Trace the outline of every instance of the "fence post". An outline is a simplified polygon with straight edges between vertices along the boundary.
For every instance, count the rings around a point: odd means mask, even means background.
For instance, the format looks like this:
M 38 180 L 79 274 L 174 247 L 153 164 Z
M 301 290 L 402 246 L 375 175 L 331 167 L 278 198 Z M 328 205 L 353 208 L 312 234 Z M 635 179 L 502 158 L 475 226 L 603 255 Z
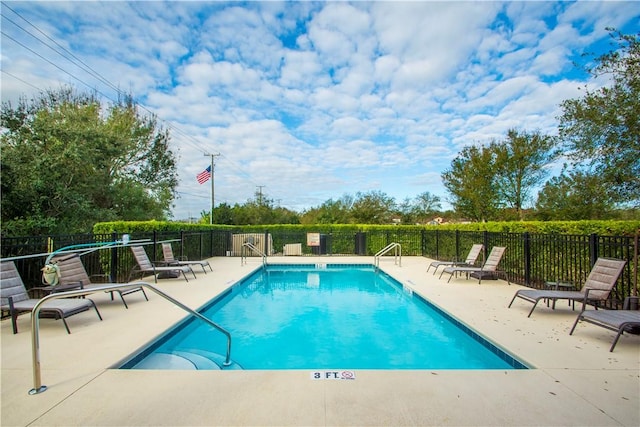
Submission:
M 529 287 L 531 280 L 531 255 L 530 236 L 530 232 L 523 232 L 523 246 L 524 268 L 524 277 L 525 285 Z
M 268 241 L 269 233 L 268 229 L 266 230 L 265 231 L 264 238 L 263 253 L 266 255 L 270 255 L 268 251 Z
M 439 240 L 440 242 L 439 235 L 439 229 L 436 229 L 435 232 L 436 232 L 436 236 L 435 259 L 440 259 L 439 254 Z
M 180 230 L 180 258 L 177 258 L 181 260 L 184 259 L 184 248 L 185 244 L 184 235 L 184 231 L 182 230 Z M 201 259 L 203 258 L 198 258 Z
M 590 262 L 590 266 L 593 267 L 598 257 L 598 235 L 595 233 L 593 233 L 589 235 L 589 248 Z
M 118 283 L 117 277 L 118 265 L 118 248 L 114 247 L 111 250 L 111 259 L 109 277 L 111 283 Z M 117 233 L 112 231 L 112 241 L 115 242 L 117 241 Z
M 421 256 L 425 257 L 425 247 L 426 233 L 424 229 L 422 229 L 421 232 Z
M 638 260 L 639 250 L 638 246 L 639 242 L 639 230 L 637 230 L 634 236 L 634 240 L 633 269 L 633 275 L 632 284 L 633 286 L 631 294 L 633 296 L 638 296 Z
M 483 243 L 484 247 L 483 256 L 486 260 L 486 256 L 490 251 L 491 249 L 489 245 L 489 234 L 487 230 L 483 231 Z
M 158 240 L 157 236 L 157 232 L 155 229 L 153 232 L 153 239 L 152 254 L 153 252 L 152 260 L 155 264 L 156 260 L 156 247 Z
M 455 261 L 459 261 L 460 257 L 459 258 L 460 250 L 460 244 L 459 240 L 460 238 L 460 234 L 459 230 L 456 230 L 455 233 Z

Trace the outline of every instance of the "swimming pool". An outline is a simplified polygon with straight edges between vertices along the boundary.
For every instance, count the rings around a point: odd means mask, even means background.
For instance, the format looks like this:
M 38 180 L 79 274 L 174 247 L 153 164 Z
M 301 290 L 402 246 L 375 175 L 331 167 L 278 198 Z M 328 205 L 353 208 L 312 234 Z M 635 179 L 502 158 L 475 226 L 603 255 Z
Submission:
M 371 265 L 306 264 L 302 265 L 269 265 L 257 270 L 203 307 L 200 312 L 229 331 L 232 335 L 231 368 L 244 369 L 526 369 L 525 365 L 472 330 L 408 289 L 385 273 Z M 226 337 L 202 322 L 192 318 L 179 324 L 125 362 L 121 367 L 127 369 L 220 369 L 226 348 Z

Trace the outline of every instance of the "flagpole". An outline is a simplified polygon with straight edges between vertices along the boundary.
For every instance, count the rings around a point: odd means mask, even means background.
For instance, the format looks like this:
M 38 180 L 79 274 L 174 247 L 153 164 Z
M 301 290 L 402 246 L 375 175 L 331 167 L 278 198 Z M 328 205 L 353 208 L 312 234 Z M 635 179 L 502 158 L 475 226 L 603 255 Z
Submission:
M 214 224 L 213 223 L 213 219 L 214 199 L 214 158 L 220 155 L 220 153 L 213 154 L 205 153 L 204 155 L 211 158 L 211 192 L 210 221 L 210 225 Z

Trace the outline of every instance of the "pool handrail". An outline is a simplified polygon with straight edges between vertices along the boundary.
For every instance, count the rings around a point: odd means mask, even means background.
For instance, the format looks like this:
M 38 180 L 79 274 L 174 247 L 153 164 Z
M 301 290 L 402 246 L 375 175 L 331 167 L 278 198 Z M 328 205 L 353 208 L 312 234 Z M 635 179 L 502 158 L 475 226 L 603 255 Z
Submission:
M 267 259 L 267 255 L 265 254 L 252 243 L 250 242 L 246 242 L 242 244 L 241 251 L 241 265 L 242 265 L 246 264 L 246 260 L 247 256 L 245 253 L 245 248 L 247 248 L 261 256 L 262 258 L 263 265 L 267 265 L 266 257 Z
M 401 243 L 393 242 L 388 245 L 379 251 L 374 255 L 374 267 L 379 268 L 380 257 L 395 248 L 394 255 L 394 264 L 401 266 Z M 399 262 L 397 261 L 399 257 Z
M 47 386 L 43 385 L 41 379 L 39 344 L 39 314 L 41 306 L 48 300 L 77 296 L 81 296 L 103 291 L 107 292 L 109 291 L 126 289 L 136 287 L 144 287 L 154 292 L 180 308 L 213 327 L 224 334 L 227 338 L 227 348 L 224 366 L 230 366 L 231 336 L 229 332 L 209 319 L 178 301 L 147 282 L 138 281 L 136 282 L 117 284 L 112 284 L 96 287 L 89 289 L 81 289 L 55 293 L 50 294 L 39 300 L 32 310 L 31 319 L 31 330 L 33 375 L 34 387 L 28 391 L 29 395 L 33 395 L 41 393 L 47 390 Z

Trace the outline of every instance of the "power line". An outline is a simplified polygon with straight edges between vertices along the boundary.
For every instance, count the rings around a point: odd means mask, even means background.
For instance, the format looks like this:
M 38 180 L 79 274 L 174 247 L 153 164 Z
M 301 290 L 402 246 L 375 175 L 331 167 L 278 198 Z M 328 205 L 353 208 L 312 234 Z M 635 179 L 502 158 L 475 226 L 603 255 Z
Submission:
M 26 81 L 8 72 L 3 69 L 0 70 L 0 71 L 5 74 L 37 90 L 42 93 L 42 89 L 41 89 Z
M 120 90 L 105 78 L 98 73 L 74 54 L 61 45 L 17 12 L 5 4 L 4 6 L 45 37 L 65 52 L 69 54 L 76 62 L 71 60 L 61 53 L 22 27 L 5 15 L 4 14 L 4 19 L 8 21 L 25 32 L 69 61 L 78 67 L 78 63 L 82 64 L 82 67 L 79 66 L 82 70 L 88 73 L 118 92 Z
M 120 96 L 127 96 L 120 88 L 112 83 L 106 78 L 87 64 L 81 59 L 45 33 L 39 28 L 12 8 L 2 2 L 3 6 L 21 19 L 52 43 L 60 49 L 57 49 L 3 14 L 3 18 L 25 33 L 81 70 L 116 92 Z M 203 144 L 192 135 L 183 130 L 175 124 L 167 120 L 163 119 L 143 105 L 136 101 L 132 96 L 131 99 L 138 107 L 152 115 L 159 118 L 166 127 L 173 130 L 176 134 L 183 137 L 182 142 L 185 145 L 199 151 L 208 151 L 203 148 Z M 97 88 L 92 86 L 73 73 L 68 71 L 3 31 L 1 34 L 6 37 L 44 61 L 48 63 L 77 81 L 113 102 L 117 103 L 118 101 L 112 98 Z M 228 157 L 221 153 L 218 154 L 231 165 L 238 175 L 242 176 L 246 179 L 253 185 L 257 185 L 251 175 L 247 173 L 245 169 L 239 166 Z M 38 88 L 30 83 L 12 74 L 2 70 L 6 74 L 37 90 L 42 91 L 42 89 Z
M 11 40 L 15 43 L 24 48 L 48 63 L 71 77 L 86 86 L 94 90 L 104 96 L 108 98 L 109 97 L 95 88 L 92 88 L 90 85 L 74 75 L 59 66 L 32 49 L 21 42 L 12 37 L 3 31 L 0 32 L 3 36 Z

